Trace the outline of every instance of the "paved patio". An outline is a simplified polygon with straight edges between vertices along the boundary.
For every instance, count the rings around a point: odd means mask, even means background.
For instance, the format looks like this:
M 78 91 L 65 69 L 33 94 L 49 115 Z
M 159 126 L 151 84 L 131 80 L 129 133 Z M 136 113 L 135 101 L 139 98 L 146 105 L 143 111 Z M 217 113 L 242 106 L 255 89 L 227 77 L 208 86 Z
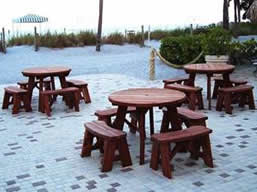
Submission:
M 247 108 L 241 109 L 235 106 L 232 115 L 228 115 L 223 112 L 215 112 L 215 101 L 214 99 L 212 111 L 202 110 L 209 116 L 208 125 L 213 131 L 211 139 L 215 168 L 211 169 L 205 166 L 202 160 L 197 161 L 190 159 L 187 153 L 178 154 L 172 162 L 174 166 L 173 179 L 170 180 L 162 176 L 161 170 L 152 171 L 149 166 L 151 143 L 149 139 L 149 125 L 147 121 L 146 164 L 142 166 L 139 165 L 139 139 L 138 134 L 135 135 L 128 133 L 128 141 L 133 163 L 131 167 L 122 168 L 119 162 L 115 162 L 112 172 L 102 173 L 100 169 L 100 154 L 97 150 L 92 153 L 92 157 L 81 159 L 80 154 L 84 130 L 83 123 L 96 119 L 94 115 L 95 110 L 111 107 L 108 97 L 113 91 L 134 87 L 162 87 L 162 81 L 148 81 L 121 75 L 108 75 L 92 75 L 72 77 L 88 81 L 92 100 L 91 104 L 80 103 L 80 113 L 67 109 L 59 97 L 57 103 L 53 105 L 52 118 L 48 118 L 43 114 L 37 112 L 38 93 L 34 92 L 33 103 L 33 112 L 29 113 L 22 112 L 17 115 L 11 115 L 11 110 L 0 110 L 0 139 L 1 143 L 0 164 L 0 191 L 12 192 L 17 191 L 59 192 L 66 191 L 106 191 L 111 192 L 120 191 L 124 192 L 133 191 L 147 192 L 160 191 L 199 191 L 257 191 L 257 112 Z M 233 75 L 247 80 L 256 87 L 256 77 L 252 75 L 253 68 L 246 69 L 242 68 Z M 162 111 L 155 109 L 155 129 L 157 133 L 161 123 Z M 197 79 L 197 84 L 204 88 L 205 107 L 206 109 L 206 79 L 204 75 Z M 2 102 L 3 88 L 7 85 L 0 85 L 0 102 Z M 257 92 L 255 87 L 255 99 L 257 99 Z M 124 130 L 128 132 L 127 126 Z

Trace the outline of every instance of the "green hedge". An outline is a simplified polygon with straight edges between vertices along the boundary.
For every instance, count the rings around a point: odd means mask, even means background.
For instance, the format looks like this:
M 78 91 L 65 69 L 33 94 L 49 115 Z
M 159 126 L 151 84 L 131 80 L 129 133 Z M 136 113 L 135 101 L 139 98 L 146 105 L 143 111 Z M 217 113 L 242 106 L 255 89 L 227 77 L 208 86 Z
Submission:
M 161 40 L 160 52 L 163 57 L 170 62 L 174 64 L 185 64 L 191 61 L 197 57 L 201 52 L 202 50 L 201 45 L 201 41 L 203 37 L 202 35 L 196 35 L 190 36 L 192 35 L 186 35 L 188 36 L 171 37 L 165 38 Z M 201 59 L 197 62 L 202 62 L 204 58 L 199 58 Z

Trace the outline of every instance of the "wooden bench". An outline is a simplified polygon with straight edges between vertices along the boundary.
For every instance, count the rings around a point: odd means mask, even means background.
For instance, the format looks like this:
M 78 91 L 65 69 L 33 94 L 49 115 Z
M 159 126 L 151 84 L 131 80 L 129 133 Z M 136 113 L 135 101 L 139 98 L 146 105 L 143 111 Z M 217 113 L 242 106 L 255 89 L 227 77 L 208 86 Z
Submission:
M 108 124 L 107 125 L 111 126 L 113 125 L 113 121 L 112 123 L 111 118 L 117 115 L 117 112 L 118 108 L 110 108 L 112 109 L 98 110 L 95 113 L 95 114 L 98 118 L 98 120 L 104 121 Z M 136 131 L 138 128 L 137 123 L 138 125 L 138 120 L 139 118 L 137 114 L 136 107 L 128 107 L 127 109 L 127 113 L 130 114 L 131 120 L 132 121 L 127 121 L 129 120 L 125 119 L 125 123 L 129 126 L 131 134 L 132 133 L 136 133 Z M 153 109 L 149 109 L 150 129 L 150 133 L 151 135 L 154 134 L 154 124 Z
M 240 85 L 240 86 L 225 88 L 220 88 L 218 91 L 218 97 L 216 105 L 216 109 L 217 111 L 221 111 L 224 106 L 226 113 L 231 114 L 232 114 L 232 109 L 231 105 L 233 100 L 233 95 L 237 94 L 236 95 L 236 97 L 239 97 L 239 107 L 244 107 L 245 103 L 249 105 L 249 109 L 255 109 L 255 105 L 254 101 L 253 90 L 254 87 L 250 85 Z
M 84 124 L 85 128 L 85 131 L 83 144 L 82 148 L 81 157 L 86 157 L 91 156 L 91 152 L 93 148 L 93 141 L 94 137 L 96 137 L 101 140 L 99 148 L 103 147 L 103 151 L 104 153 L 102 163 L 103 165 L 101 170 L 104 172 L 111 171 L 112 169 L 112 162 L 116 159 L 122 160 L 121 161 L 123 167 L 132 165 L 132 163 L 130 155 L 126 138 L 126 133 L 122 131 L 113 128 L 109 126 L 103 121 L 94 121 L 92 122 L 86 123 Z M 115 150 L 118 149 L 119 153 L 119 157 L 115 157 Z
M 204 109 L 203 105 L 202 92 L 202 88 L 198 87 L 194 87 L 186 85 L 178 84 L 167 84 L 165 88 L 172 89 L 184 92 L 186 95 L 187 100 L 189 104 L 188 106 L 190 110 L 195 110 L 196 106 L 197 105 L 198 105 L 198 109 Z
M 195 125 L 199 125 L 206 126 L 206 121 L 208 118 L 207 116 L 202 113 L 190 110 L 191 109 L 181 108 L 183 107 L 178 107 L 177 110 L 179 118 L 184 124 L 188 127 Z
M 224 81 L 222 77 L 214 77 L 214 82 L 215 80 L 214 86 L 212 98 L 215 99 L 216 99 L 218 94 L 218 90 L 219 88 L 223 88 L 224 86 Z M 248 83 L 246 80 L 239 79 L 235 79 L 231 78 L 230 81 L 230 86 L 232 87 L 242 85 L 244 85 Z
M 83 99 L 84 99 L 85 103 L 91 103 L 91 100 L 90 95 L 88 89 L 88 84 L 85 82 L 81 80 L 68 80 L 66 81 L 69 87 L 76 87 L 80 89 L 81 94 L 80 98 Z
M 213 131 L 203 126 L 192 126 L 184 130 L 176 131 L 165 133 L 156 134 L 152 135 L 151 139 L 153 142 L 152 148 L 152 152 L 150 166 L 154 170 L 158 170 L 158 165 L 161 158 L 162 171 L 164 176 L 168 178 L 172 177 L 171 171 L 170 162 L 178 151 L 183 148 L 186 147 L 196 158 L 200 157 L 204 159 L 205 164 L 209 167 L 213 167 L 213 162 L 210 143 L 209 134 Z M 170 147 L 170 143 L 176 143 L 175 147 L 171 151 Z M 199 149 L 202 148 L 202 151 Z
M 55 86 L 53 86 L 52 80 L 48 79 L 44 79 L 43 82 L 43 86 L 45 89 L 46 90 L 55 90 Z M 28 81 L 25 80 L 21 81 L 17 82 L 17 83 L 20 87 L 20 88 L 24 89 L 28 89 Z M 34 87 L 35 87 L 39 88 L 38 84 L 40 83 L 39 80 L 36 80 L 35 83 Z
M 174 78 L 163 80 L 164 86 L 165 89 L 167 85 L 170 84 L 174 84 L 175 83 L 180 84 L 187 85 L 189 78 L 187 77 L 182 77 L 178 78 Z
M 4 91 L 4 96 L 3 100 L 2 109 L 8 109 L 8 106 L 11 104 L 13 104 L 12 114 L 17 114 L 22 106 L 21 104 L 23 104 L 20 102 L 23 102 L 26 113 L 27 112 L 31 111 L 31 109 L 27 94 L 28 94 L 28 91 L 15 86 L 11 86 L 4 88 L 5 92 Z
M 61 95 L 65 97 L 66 104 L 68 105 L 70 109 L 74 107 L 73 106 L 75 107 L 75 111 L 79 111 L 79 89 L 75 87 L 67 87 L 69 88 L 65 88 L 53 90 L 40 91 L 40 110 L 41 112 L 45 112 L 48 115 L 46 116 L 51 116 L 50 110 L 51 112 L 50 106 L 53 104 L 52 97 L 53 96 Z

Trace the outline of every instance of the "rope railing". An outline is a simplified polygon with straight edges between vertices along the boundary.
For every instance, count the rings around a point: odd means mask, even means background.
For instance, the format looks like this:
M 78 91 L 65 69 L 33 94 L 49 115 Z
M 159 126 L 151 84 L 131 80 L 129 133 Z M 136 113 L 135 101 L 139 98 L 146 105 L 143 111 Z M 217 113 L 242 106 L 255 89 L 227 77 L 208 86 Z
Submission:
M 175 64 L 171 63 L 168 61 L 163 57 L 162 56 L 155 48 L 151 48 L 150 58 L 149 67 L 149 78 L 150 80 L 154 80 L 155 78 L 155 55 L 157 55 L 163 63 L 164 63 L 171 67 L 178 69 L 182 69 L 184 65 L 187 65 L 185 64 Z M 200 59 L 204 52 L 202 51 L 196 58 L 186 64 L 193 64 L 195 63 Z

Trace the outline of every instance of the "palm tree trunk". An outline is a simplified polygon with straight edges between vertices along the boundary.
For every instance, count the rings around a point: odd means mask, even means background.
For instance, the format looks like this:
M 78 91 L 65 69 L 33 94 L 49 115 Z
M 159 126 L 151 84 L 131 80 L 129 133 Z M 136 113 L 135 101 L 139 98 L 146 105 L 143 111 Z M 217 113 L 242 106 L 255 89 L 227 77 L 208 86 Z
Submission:
M 238 14 L 238 21 L 240 24 L 241 20 L 241 15 L 240 4 L 240 0 L 236 0 L 237 2 L 237 4 L 238 8 L 237 6 L 238 10 L 237 8 Z
M 237 0 L 234 0 L 234 22 L 237 23 L 238 23 L 238 16 L 237 18 L 238 14 L 237 16 L 238 12 L 237 9 L 238 11 L 238 7 Z
M 103 0 L 99 0 L 99 15 L 98 26 L 98 30 L 96 40 L 96 51 L 100 51 L 101 43 L 101 38 L 102 28 L 102 24 L 103 8 Z
M 223 28 L 225 29 L 229 29 L 229 22 L 228 7 L 228 0 L 224 0 L 223 7 Z

